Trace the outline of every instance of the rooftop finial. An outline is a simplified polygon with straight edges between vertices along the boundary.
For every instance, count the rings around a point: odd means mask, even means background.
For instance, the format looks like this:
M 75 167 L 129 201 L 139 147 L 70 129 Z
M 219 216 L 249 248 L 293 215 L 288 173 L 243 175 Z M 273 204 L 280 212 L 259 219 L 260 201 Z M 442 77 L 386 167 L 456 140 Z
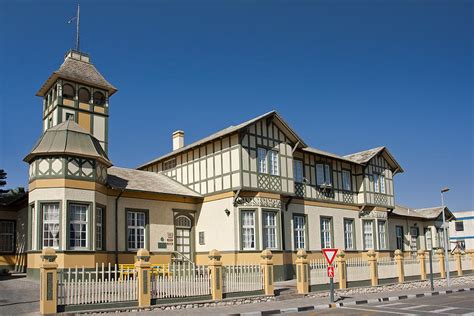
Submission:
M 76 44 L 75 49 L 76 51 L 80 51 L 80 5 L 78 2 L 77 9 L 77 13 L 76 17 L 71 18 L 68 22 L 68 24 L 72 23 L 75 19 L 76 21 Z

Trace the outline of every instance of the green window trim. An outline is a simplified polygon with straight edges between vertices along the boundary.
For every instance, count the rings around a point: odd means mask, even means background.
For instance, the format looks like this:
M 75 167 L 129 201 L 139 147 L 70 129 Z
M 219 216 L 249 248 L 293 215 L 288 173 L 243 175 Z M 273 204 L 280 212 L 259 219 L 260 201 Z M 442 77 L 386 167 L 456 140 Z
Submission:
M 37 218 L 36 224 L 37 226 L 37 238 L 36 242 L 37 246 L 37 250 L 43 250 L 43 206 L 47 204 L 58 204 L 59 208 L 58 207 L 59 217 L 59 229 L 58 234 L 59 238 L 58 243 L 58 248 L 55 250 L 63 250 L 62 234 L 63 230 L 62 223 L 63 211 L 63 205 L 62 207 L 63 201 L 61 200 L 44 200 L 40 201 L 37 201 L 40 208 L 36 210 Z
M 106 246 L 106 241 L 107 233 L 106 235 L 107 230 L 106 230 L 107 209 L 105 205 L 96 202 L 94 210 L 95 211 L 94 216 L 94 249 L 98 251 L 106 251 L 107 247 Z M 96 216 L 97 216 L 96 209 L 98 208 L 102 208 L 102 224 L 101 228 L 102 234 L 102 238 L 101 249 L 97 249 L 97 248 L 96 237 L 97 239 L 96 232 L 97 219 Z
M 141 212 L 145 213 L 145 226 L 144 245 L 145 249 L 150 250 L 150 236 L 149 211 L 148 209 L 130 208 L 125 208 L 125 216 L 124 220 L 125 230 L 125 247 L 126 251 L 133 252 L 137 251 L 139 249 L 129 248 L 128 243 L 128 213 L 131 212 Z
M 375 249 L 375 245 L 377 244 L 376 236 L 376 232 L 374 224 L 375 221 L 372 219 L 364 219 L 361 221 L 362 225 L 362 236 L 363 246 L 363 250 L 366 250 Z M 371 229 L 372 235 L 372 247 L 369 248 L 366 243 L 365 238 L 364 222 L 370 222 L 372 227 L 372 231 Z
M 85 201 L 67 200 L 66 223 L 66 250 L 72 251 L 76 251 L 93 250 L 94 246 L 92 241 L 96 239 L 91 238 L 94 234 L 93 230 L 94 226 L 94 220 L 96 216 L 92 217 L 92 213 L 93 203 L 91 202 Z M 72 204 L 87 205 L 87 217 L 88 215 L 87 222 L 87 227 L 88 231 L 87 234 L 86 247 L 76 247 L 75 249 L 71 248 L 70 235 L 70 205 Z
M 356 231 L 355 218 L 343 217 L 343 224 L 344 242 L 344 249 L 346 250 L 350 250 L 352 251 L 357 249 L 357 236 Z M 352 242 L 353 246 L 352 248 L 348 248 L 346 244 L 345 233 L 346 233 L 345 229 L 345 225 L 346 221 L 350 221 L 351 222 L 352 230 Z

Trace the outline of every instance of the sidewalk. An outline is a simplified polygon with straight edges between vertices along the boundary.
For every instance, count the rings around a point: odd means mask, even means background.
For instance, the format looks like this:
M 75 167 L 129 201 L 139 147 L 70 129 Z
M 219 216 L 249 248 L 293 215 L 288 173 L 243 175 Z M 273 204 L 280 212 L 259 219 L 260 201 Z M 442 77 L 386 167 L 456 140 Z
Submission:
M 158 309 L 148 311 L 132 312 L 122 313 L 125 315 L 143 315 L 160 313 L 160 312 L 172 315 L 219 315 L 252 314 L 260 315 L 262 311 L 271 314 L 271 310 L 278 314 L 282 310 L 286 310 L 294 312 L 303 310 L 306 306 L 310 311 L 316 306 L 323 308 L 329 307 L 328 292 L 317 292 L 309 294 L 316 297 L 309 297 L 289 299 L 277 301 L 236 305 L 227 305 L 223 306 L 179 309 L 162 311 Z M 348 290 L 336 291 L 335 299 L 337 303 L 342 303 L 343 305 L 361 303 L 367 303 L 366 301 L 391 297 L 398 299 L 399 296 L 406 297 L 430 292 L 429 283 L 425 283 L 429 286 L 415 288 L 390 291 L 383 291 L 386 286 L 377 287 L 379 291 L 371 293 L 355 293 L 351 295 L 344 293 L 357 292 L 361 292 L 365 289 L 375 290 L 370 287 L 364 288 L 356 288 Z M 474 283 L 469 276 L 469 283 L 455 282 L 459 284 L 450 287 L 442 286 L 435 287 L 435 292 L 441 292 L 451 290 L 464 289 L 474 287 Z M 458 281 L 462 281 L 459 277 Z M 395 284 L 392 288 L 396 287 Z

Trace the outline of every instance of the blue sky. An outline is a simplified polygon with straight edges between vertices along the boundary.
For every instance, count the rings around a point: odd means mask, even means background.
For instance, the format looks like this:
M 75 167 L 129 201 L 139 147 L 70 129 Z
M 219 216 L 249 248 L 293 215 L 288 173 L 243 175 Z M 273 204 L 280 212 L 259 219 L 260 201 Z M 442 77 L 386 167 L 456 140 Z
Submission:
M 447 185 L 452 189 L 445 198 L 451 210 L 474 209 L 473 115 L 473 8 L 473 1 L 370 1 L 216 1 L 81 1 L 81 49 L 91 55 L 93 62 L 107 79 L 120 90 L 110 100 L 109 155 L 116 166 L 133 167 L 169 151 L 171 147 L 171 133 L 177 129 L 184 129 L 187 144 L 221 129 L 273 109 L 277 110 L 309 145 L 338 154 L 346 154 L 386 144 L 406 172 L 395 177 L 396 202 L 413 207 L 426 207 L 440 204 L 440 188 Z M 0 1 L 0 167 L 8 172 L 8 186 L 27 186 L 27 165 L 22 161 L 41 133 L 41 100 L 34 95 L 47 77 L 60 66 L 65 52 L 74 45 L 74 26 L 66 23 L 75 13 L 76 1 Z

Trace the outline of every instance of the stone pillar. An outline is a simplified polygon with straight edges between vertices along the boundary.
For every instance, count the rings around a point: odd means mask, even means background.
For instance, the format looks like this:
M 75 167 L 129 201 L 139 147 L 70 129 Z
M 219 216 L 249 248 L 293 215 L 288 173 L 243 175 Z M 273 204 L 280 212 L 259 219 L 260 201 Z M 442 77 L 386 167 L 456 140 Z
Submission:
M 151 278 L 150 269 L 151 265 L 149 261 L 150 257 L 149 252 L 145 249 L 139 249 L 137 253 L 137 260 L 135 263 L 135 268 L 137 273 L 138 283 L 138 307 L 149 307 L 151 304 Z
M 378 285 L 378 272 L 376 252 L 373 250 L 369 250 L 367 253 L 368 260 L 369 264 L 370 273 L 371 281 L 371 285 L 374 286 Z
M 474 271 L 474 249 L 468 249 L 470 250 L 466 250 L 466 255 L 470 255 L 471 257 L 471 266 Z
M 307 254 L 305 250 L 303 249 L 299 249 L 296 255 L 297 257 L 296 264 L 297 286 L 297 290 L 298 294 L 307 294 L 309 291 L 309 267 L 308 263 Z
M 420 248 L 417 253 L 420 265 L 420 279 L 422 280 L 426 280 L 427 278 L 425 260 L 425 250 L 421 250 Z
M 57 278 L 57 269 L 58 265 L 55 261 L 57 256 L 55 250 L 51 248 L 44 248 L 41 257 L 42 261 L 40 265 L 40 313 L 43 315 L 51 315 L 57 313 L 57 289 L 58 285 Z
M 436 252 L 437 255 L 439 260 L 440 274 L 440 278 L 446 278 L 446 271 L 444 255 L 444 251 L 441 247 L 440 249 L 437 249 Z
M 397 268 L 398 280 L 399 283 L 403 283 L 404 281 L 404 256 L 402 251 L 398 249 L 397 249 L 394 254 L 395 256 L 395 260 L 397 264 Z
M 272 252 L 268 249 L 262 251 L 261 256 L 262 260 L 261 261 L 261 266 L 264 276 L 264 289 L 265 295 L 274 295 L 274 280 L 273 265 L 272 256 L 273 258 Z
M 346 289 L 347 287 L 346 261 L 345 256 L 345 252 L 342 250 L 340 250 L 337 255 L 336 259 L 336 263 L 338 271 L 339 277 L 339 288 L 342 289 Z
M 461 257 L 462 256 L 461 252 L 457 247 L 456 250 L 454 252 L 455 259 L 456 261 L 456 265 L 457 275 L 459 276 L 463 276 L 462 266 L 462 262 Z
M 211 281 L 211 295 L 213 300 L 222 300 L 223 296 L 223 292 L 222 287 L 223 284 L 222 269 L 221 255 L 219 251 L 215 249 L 210 251 L 208 256 L 210 260 L 209 263 L 209 269 Z

